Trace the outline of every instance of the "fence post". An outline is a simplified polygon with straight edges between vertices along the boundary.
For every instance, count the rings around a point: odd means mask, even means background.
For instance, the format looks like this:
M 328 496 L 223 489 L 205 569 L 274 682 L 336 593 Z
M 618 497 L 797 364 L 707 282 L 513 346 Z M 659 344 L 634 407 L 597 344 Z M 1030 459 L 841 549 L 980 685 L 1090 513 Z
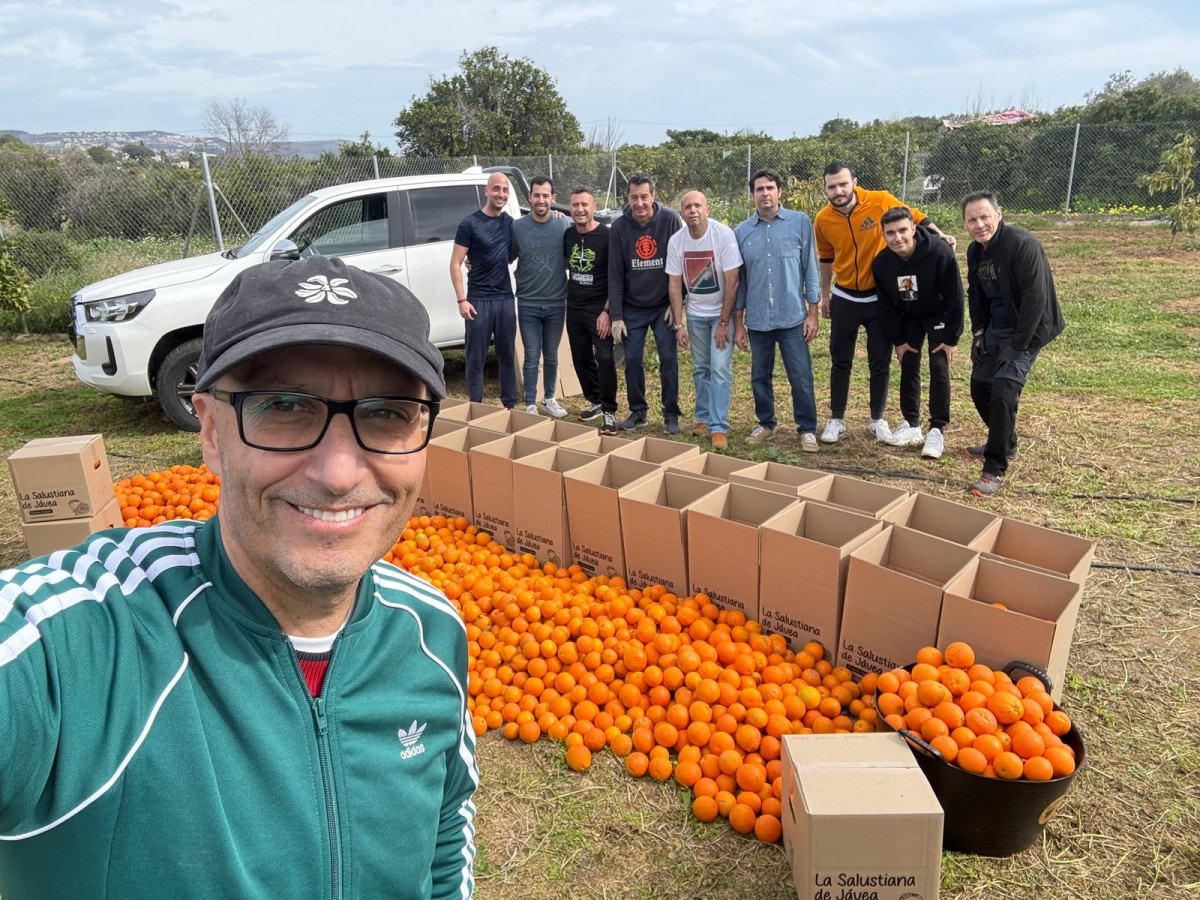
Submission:
M 201 156 L 203 175 L 208 197 L 210 214 L 218 247 L 218 251 L 223 252 L 225 248 L 211 176 L 207 153 L 202 151 Z
M 548 176 L 553 183 L 553 169 L 552 154 L 548 152 L 547 156 L 548 162 Z
M 1075 171 L 1080 131 L 1080 123 L 1077 122 L 1075 130 L 1068 181 L 1064 211 L 1064 215 L 1069 215 L 1073 186 L 1073 179 Z
M 475 167 L 478 167 L 479 163 L 478 162 L 478 158 L 476 154 L 473 154 L 472 157 L 473 163 L 471 164 Z
M 378 157 L 375 153 L 372 156 L 372 160 L 374 175 L 375 179 L 377 180 L 381 178 Z
M 751 201 L 753 199 L 753 193 L 749 183 L 749 180 L 752 173 L 752 144 L 747 144 L 747 168 L 746 172 L 747 194 Z
M 902 181 L 902 188 L 900 198 L 903 202 L 907 203 L 907 187 L 910 152 L 911 131 L 906 131 L 905 155 L 904 159 Z

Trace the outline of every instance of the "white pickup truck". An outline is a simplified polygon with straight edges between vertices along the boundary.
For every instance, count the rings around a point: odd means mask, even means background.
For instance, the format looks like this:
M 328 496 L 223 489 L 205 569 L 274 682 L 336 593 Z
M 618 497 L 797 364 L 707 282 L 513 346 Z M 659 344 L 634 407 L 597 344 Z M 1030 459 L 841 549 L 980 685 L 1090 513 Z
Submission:
M 281 211 L 238 248 L 143 268 L 84 287 L 71 298 L 74 371 L 85 384 L 125 397 L 146 397 L 156 394 L 166 415 L 181 428 L 199 430 L 191 402 L 205 318 L 221 291 L 244 269 L 271 259 L 334 255 L 357 267 L 393 278 L 408 287 L 425 304 L 431 319 L 431 338 L 438 347 L 461 346 L 465 334 L 448 274 L 454 236 L 461 220 L 482 205 L 489 170 L 474 168 L 458 174 L 401 177 L 344 184 L 315 191 Z M 516 189 L 510 192 L 508 212 L 515 218 L 521 215 Z M 503 168 L 525 193 L 529 191 L 519 170 Z

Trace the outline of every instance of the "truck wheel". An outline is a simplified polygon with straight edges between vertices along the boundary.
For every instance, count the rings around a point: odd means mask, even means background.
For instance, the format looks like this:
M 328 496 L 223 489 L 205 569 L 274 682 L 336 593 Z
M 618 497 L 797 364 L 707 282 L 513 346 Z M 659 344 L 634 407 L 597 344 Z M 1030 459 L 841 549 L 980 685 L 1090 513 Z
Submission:
M 191 399 L 195 388 L 198 364 L 203 344 L 202 338 L 194 338 L 179 345 L 168 354 L 159 368 L 157 376 L 157 390 L 160 404 L 169 419 L 180 428 L 187 431 L 197 432 L 201 429 Z

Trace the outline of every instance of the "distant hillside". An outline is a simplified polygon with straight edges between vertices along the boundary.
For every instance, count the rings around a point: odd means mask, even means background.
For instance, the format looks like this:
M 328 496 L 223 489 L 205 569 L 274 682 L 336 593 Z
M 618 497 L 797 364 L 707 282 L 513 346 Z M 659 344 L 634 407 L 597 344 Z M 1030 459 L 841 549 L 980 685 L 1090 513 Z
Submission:
M 178 134 L 159 130 L 137 131 L 83 131 L 30 133 L 14 129 L 0 129 L 0 134 L 10 134 L 28 145 L 40 147 L 51 153 L 60 154 L 70 149 L 86 150 L 91 147 L 101 146 L 115 152 L 125 145 L 141 143 L 157 154 L 164 153 L 174 156 L 203 151 L 213 154 L 224 154 L 227 149 L 226 142 L 215 138 Z M 287 142 L 281 145 L 281 155 L 315 159 L 325 152 L 337 153 L 342 142 L 333 140 Z

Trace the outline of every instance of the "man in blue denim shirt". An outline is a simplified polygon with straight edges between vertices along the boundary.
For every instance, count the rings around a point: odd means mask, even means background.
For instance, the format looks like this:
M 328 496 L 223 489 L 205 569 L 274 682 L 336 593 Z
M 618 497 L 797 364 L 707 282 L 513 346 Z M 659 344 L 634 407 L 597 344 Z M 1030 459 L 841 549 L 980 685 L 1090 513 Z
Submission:
M 778 344 L 792 392 L 793 412 L 802 451 L 816 452 L 816 410 L 811 360 L 807 345 L 818 335 L 820 290 L 812 222 L 805 213 L 780 207 L 781 177 L 772 169 L 758 170 L 749 180 L 757 211 L 736 227 L 735 234 L 744 262 L 738 288 L 737 305 L 734 312 L 736 346 L 752 353 L 752 384 L 758 425 L 747 438 L 749 443 L 758 444 L 773 440 L 776 426 L 773 382 L 776 344 Z

